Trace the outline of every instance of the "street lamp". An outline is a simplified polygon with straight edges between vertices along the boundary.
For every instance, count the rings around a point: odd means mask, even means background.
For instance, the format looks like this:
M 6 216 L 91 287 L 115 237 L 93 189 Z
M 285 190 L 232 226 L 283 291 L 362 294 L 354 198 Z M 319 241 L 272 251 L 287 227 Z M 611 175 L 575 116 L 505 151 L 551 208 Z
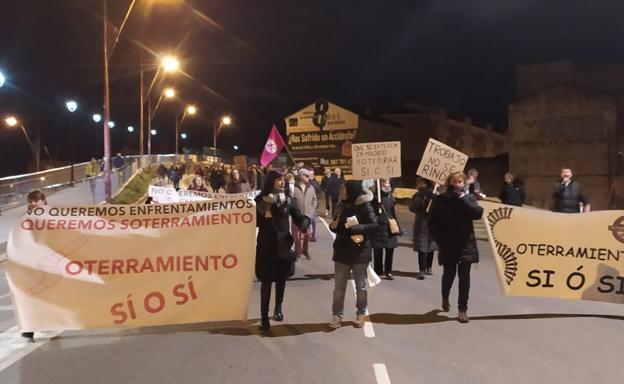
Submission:
M 161 66 L 165 72 L 169 73 L 172 72 L 179 70 L 179 60 L 175 57 L 171 55 L 166 55 L 161 61 Z
M 108 121 L 108 128 L 112 129 L 113 128 L 115 127 L 115 122 L 113 121 Z
M 0 74 L 0 89 L 4 85 L 6 81 L 6 77 L 5 76 L 1 71 Z
M 178 134 L 181 126 L 187 115 L 191 115 L 192 116 L 196 114 L 197 112 L 197 108 L 193 105 L 188 105 L 185 109 L 184 113 L 181 119 L 180 118 L 179 122 L 176 115 L 175 137 L 175 152 L 176 156 L 178 154 L 179 142 L 178 138 L 182 136 Z M 186 139 L 186 137 L 181 138 Z M 186 136 L 186 134 L 182 134 L 184 135 Z
M 236 145 L 234 145 L 233 148 L 235 151 L 238 151 L 239 149 L 240 148 Z
M 188 137 L 189 136 L 185 133 L 181 133 L 180 136 L 182 139 L 186 140 Z
M 92 118 L 95 123 L 99 123 L 102 119 L 102 116 L 99 114 L 93 114 Z
M 213 157 L 217 158 L 216 157 L 216 151 L 217 153 L 216 143 L 217 137 L 223 125 L 227 126 L 231 125 L 232 121 L 231 117 L 226 115 L 222 117 L 219 121 L 219 123 L 218 127 L 215 126 L 213 130 Z
M 10 116 L 6 118 L 5 117 L 4 121 L 6 125 L 12 128 L 18 125 L 20 126 L 32 151 L 35 158 L 37 169 L 38 171 L 39 165 L 36 152 L 36 151 L 29 136 L 27 131 L 24 126 L 17 118 L 13 116 Z
M 175 97 L 175 90 L 172 88 L 166 88 L 164 92 L 164 96 L 167 98 L 171 98 Z
M 157 135 L 157 130 L 155 129 L 151 129 L 150 134 L 151 132 L 152 137 L 153 136 Z
M 134 128 L 133 126 L 129 126 L 128 125 L 127 130 L 129 133 L 133 133 L 134 132 Z
M 70 159 L 71 163 L 70 172 L 70 184 L 73 185 L 75 180 L 74 170 L 75 152 L 75 142 L 74 125 L 74 121 L 73 114 L 78 110 L 78 105 L 76 101 L 72 100 L 68 100 L 65 104 L 66 108 L 70 113 Z

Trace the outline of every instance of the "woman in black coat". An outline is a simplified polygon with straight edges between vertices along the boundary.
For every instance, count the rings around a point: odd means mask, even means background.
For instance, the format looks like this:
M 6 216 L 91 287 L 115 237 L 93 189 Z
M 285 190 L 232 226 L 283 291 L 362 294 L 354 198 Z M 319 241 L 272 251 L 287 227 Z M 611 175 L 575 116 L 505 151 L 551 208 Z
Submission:
M 374 270 L 380 276 L 389 280 L 393 280 L 392 270 L 394 249 L 398 246 L 398 234 L 391 234 L 388 222 L 388 218 L 397 220 L 397 216 L 395 210 L 396 201 L 392 194 L 391 184 L 389 179 L 380 179 L 381 201 L 381 206 L 376 198 L 377 194 L 376 187 L 374 193 L 373 204 L 374 210 L 378 220 L 379 229 L 372 237 L 372 241 L 374 264 Z M 385 249 L 385 263 L 383 255 Z
M 429 226 L 431 205 L 434 195 L 433 183 L 429 180 L 421 178 L 416 185 L 421 185 L 411 199 L 409 208 L 415 215 L 413 230 L 413 250 L 418 252 L 418 256 L 419 272 L 415 278 L 422 280 L 428 275 L 432 275 L 431 269 L 433 262 L 433 255 L 435 251 L 438 251 L 438 247 L 431 234 Z
M 480 219 L 484 211 L 477 203 L 474 195 L 469 193 L 465 187 L 466 176 L 461 172 L 455 172 L 448 176 L 446 183 L 447 191 L 434 199 L 431 210 L 430 226 L 432 234 L 440 249 L 439 256 L 440 263 L 443 267 L 442 286 L 442 310 L 446 312 L 450 309 L 449 294 L 456 274 L 459 274 L 458 320 L 463 323 L 468 322 L 467 308 L 470 286 L 470 274 L 471 264 L 478 262 L 479 256 L 474 233 L 473 220 Z
M 333 257 L 335 272 L 334 276 L 335 282 L 332 310 L 333 316 L 329 325 L 333 328 L 340 328 L 342 320 L 346 286 L 352 273 L 356 289 L 356 314 L 355 327 L 363 327 L 367 306 L 367 268 L 371 260 L 371 253 L 372 247 L 371 236 L 378 230 L 377 219 L 372 206 L 373 195 L 370 190 L 365 190 L 360 180 L 349 180 L 341 187 L 339 195 L 341 202 L 332 222 L 329 228 L 337 234 L 333 245 Z
M 274 314 L 274 321 L 283 321 L 282 304 L 284 295 L 286 280 L 294 274 L 294 265 L 296 258 L 292 247 L 294 240 L 290 230 L 289 218 L 292 218 L 294 223 L 305 231 L 310 223 L 310 218 L 301 214 L 292 201 L 284 186 L 284 181 L 281 174 L 276 171 L 270 171 L 267 175 L 262 191 L 256 198 L 258 235 L 257 239 L 255 272 L 257 277 L 261 282 L 261 330 L 266 331 L 271 330 L 268 313 L 272 282 L 276 283 L 276 294 Z
M 523 185 L 517 181 L 514 175 L 508 172 L 504 176 L 504 181 L 505 183 L 499 195 L 500 200 L 504 204 L 512 205 L 521 207 L 523 205 L 525 197 Z

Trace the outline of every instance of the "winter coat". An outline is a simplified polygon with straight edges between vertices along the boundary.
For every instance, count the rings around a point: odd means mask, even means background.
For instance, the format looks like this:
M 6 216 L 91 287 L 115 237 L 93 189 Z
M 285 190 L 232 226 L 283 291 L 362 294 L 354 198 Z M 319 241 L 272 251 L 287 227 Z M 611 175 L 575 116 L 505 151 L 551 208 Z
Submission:
M 322 193 L 322 189 L 320 185 L 316 179 L 312 178 L 311 178 L 309 182 L 309 183 L 314 189 L 317 199 L 320 199 Z
M 314 215 L 318 206 L 318 200 L 316 194 L 313 187 L 308 182 L 303 189 L 301 183 L 296 183 L 294 188 L 293 201 L 296 206 L 297 206 L 298 210 L 306 216 L 312 218 Z
M 234 194 L 235 193 L 242 193 L 249 192 L 251 191 L 251 187 L 249 183 L 245 180 L 240 180 L 238 181 L 231 181 L 227 183 L 225 189 L 226 193 Z
M 519 184 L 505 184 L 500 192 L 499 197 L 502 203 L 505 204 L 517 206 L 522 206 L 525 198 L 523 186 Z
M 380 212 L 380 205 L 376 198 L 376 190 L 373 194 L 372 206 L 376 215 L 379 228 L 371 237 L 372 245 L 373 248 L 394 248 L 398 247 L 398 235 L 389 233 L 390 231 L 387 214 L 390 218 L 398 221 L 395 209 L 396 201 L 392 194 L 381 189 L 381 205 L 385 209 Z
M 576 180 L 572 180 L 567 186 L 561 183 L 557 184 L 553 189 L 553 195 L 554 205 L 553 210 L 554 212 L 573 213 L 579 213 L 580 211 L 579 203 L 588 204 L 589 202 L 581 186 Z
M 377 223 L 377 219 L 372 206 L 373 195 L 371 191 L 367 190 L 365 194 L 359 196 L 353 201 L 342 201 L 336 217 L 337 221 L 335 228 L 329 227 L 337 234 L 333 244 L 333 261 L 348 264 L 368 264 L 372 259 L 372 247 L 371 236 L 380 229 Z M 360 223 L 347 229 L 345 226 L 346 219 L 355 215 Z M 363 235 L 364 239 L 361 243 L 356 244 L 351 237 L 353 235 Z
M 167 174 L 167 168 L 162 164 L 161 163 L 157 170 L 158 175 L 162 178 L 164 178 Z
M 437 251 L 439 248 L 430 232 L 430 204 L 434 197 L 433 190 L 429 187 L 421 187 L 412 197 L 409 206 L 409 210 L 415 214 L 413 229 L 413 250 L 417 252 L 422 252 L 427 253 Z
M 124 163 L 124 159 L 120 156 L 115 156 L 117 157 L 114 157 L 112 162 L 115 169 L 116 167 L 117 169 L 122 167 Z
M 180 173 L 177 172 L 179 171 L 174 168 L 173 167 L 170 171 L 169 178 L 174 182 L 178 182 L 180 179 Z
M 458 194 L 451 190 L 448 191 L 434 198 L 431 210 L 430 223 L 431 232 L 440 249 L 439 258 L 440 264 L 464 262 L 479 262 L 479 256 L 474 233 L 473 220 L 480 219 L 483 213 L 483 208 L 478 205 L 474 194 L 468 194 L 460 198 Z
M 326 176 L 324 175 L 321 182 L 320 186 L 322 191 L 327 192 L 328 192 L 329 184 L 331 180 L 331 174 L 330 176 Z
M 267 203 L 263 200 L 266 195 L 259 195 L 255 198 L 257 210 L 257 227 L 259 228 L 257 237 L 255 271 L 257 278 L 262 281 L 283 281 L 290 277 L 294 274 L 294 260 L 288 260 L 288 254 L 294 242 L 293 237 L 290 232 L 290 222 L 288 218 L 292 217 L 294 224 L 306 230 L 310 223 L 310 219 L 300 213 L 290 198 L 286 196 L 286 201 L 280 204 L 274 203 Z M 266 212 L 270 212 L 269 216 Z
M 332 198 L 333 199 L 338 199 L 341 187 L 345 180 L 342 176 L 339 178 L 334 174 L 332 174 L 329 182 L 327 192 Z

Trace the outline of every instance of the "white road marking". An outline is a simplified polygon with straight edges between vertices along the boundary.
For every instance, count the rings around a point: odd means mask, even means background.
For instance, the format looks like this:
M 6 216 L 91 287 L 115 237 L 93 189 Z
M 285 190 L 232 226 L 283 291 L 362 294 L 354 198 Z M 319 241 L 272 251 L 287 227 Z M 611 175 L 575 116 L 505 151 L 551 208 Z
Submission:
M 375 338 L 375 333 L 372 322 L 370 320 L 368 309 L 366 311 L 366 320 L 364 324 L 363 329 L 366 338 Z M 333 239 L 337 236 L 330 230 L 329 226 L 325 220 L 321 218 L 319 218 L 326 228 L 328 232 L 329 232 Z M 353 279 L 350 280 L 354 293 L 357 294 L 355 283 Z
M 391 383 L 385 364 L 378 363 L 374 363 L 373 366 L 374 371 L 377 384 L 391 384 Z
M 0 334 L 0 372 L 34 351 L 48 342 L 52 338 L 58 335 L 60 332 L 35 333 L 35 343 L 29 343 L 25 338 L 21 337 L 21 334 L 17 326 L 13 326 Z

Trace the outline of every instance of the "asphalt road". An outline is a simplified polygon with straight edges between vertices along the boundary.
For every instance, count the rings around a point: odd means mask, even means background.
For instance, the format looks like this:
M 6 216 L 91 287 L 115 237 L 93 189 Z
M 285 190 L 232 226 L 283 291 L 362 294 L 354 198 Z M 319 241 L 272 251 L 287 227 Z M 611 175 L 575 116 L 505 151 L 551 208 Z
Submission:
M 283 323 L 273 323 L 271 335 L 261 336 L 257 329 L 259 313 L 259 284 L 255 283 L 247 322 L 211 323 L 119 330 L 64 332 L 58 335 L 37 334 L 38 343 L 27 343 L 20 338 L 14 325 L 4 272 L 0 276 L 0 383 L 272 383 L 592 383 L 620 383 L 624 368 L 621 362 L 624 348 L 624 305 L 569 300 L 504 297 L 501 293 L 488 243 L 480 240 L 481 262 L 473 267 L 471 296 L 469 306 L 470 324 L 456 322 L 456 304 L 449 313 L 440 313 L 440 268 L 434 264 L 434 275 L 422 281 L 416 280 L 417 256 L 409 247 L 398 247 L 395 258 L 395 281 L 384 281 L 369 292 L 370 322 L 362 329 L 355 329 L 351 322 L 355 317 L 354 292 L 349 288 L 345 308 L 345 325 L 336 331 L 329 328 L 333 280 L 330 234 L 320 222 L 317 229 L 318 242 L 311 245 L 312 260 L 298 262 L 296 275 L 287 283 Z M 403 227 L 410 230 L 412 217 L 403 207 L 399 215 Z M 457 295 L 455 286 L 450 303 L 455 304 Z

